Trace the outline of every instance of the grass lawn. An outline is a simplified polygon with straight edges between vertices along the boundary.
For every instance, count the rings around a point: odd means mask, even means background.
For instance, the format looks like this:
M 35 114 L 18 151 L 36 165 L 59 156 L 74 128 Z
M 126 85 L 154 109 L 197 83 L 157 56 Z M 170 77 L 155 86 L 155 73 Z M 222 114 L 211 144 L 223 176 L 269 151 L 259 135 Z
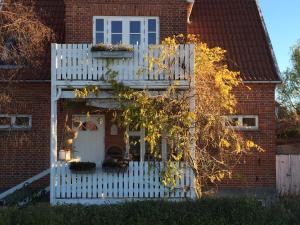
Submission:
M 52 207 L 47 204 L 40 203 L 20 209 L 12 207 L 4 208 L 0 208 L 0 225 L 99 225 L 197 225 L 279 225 L 300 225 L 300 199 L 283 199 L 274 203 L 267 207 L 263 207 L 260 202 L 252 199 L 233 199 L 225 198 L 223 199 L 205 199 L 198 201 L 172 202 L 160 201 L 152 201 L 138 202 L 115 205 L 94 206 L 68 205 Z

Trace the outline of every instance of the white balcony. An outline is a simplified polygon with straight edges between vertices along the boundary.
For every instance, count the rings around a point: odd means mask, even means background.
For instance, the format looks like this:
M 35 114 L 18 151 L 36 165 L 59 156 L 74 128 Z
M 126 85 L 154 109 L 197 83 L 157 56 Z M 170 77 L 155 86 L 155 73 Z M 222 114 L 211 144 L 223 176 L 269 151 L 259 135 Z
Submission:
M 116 79 L 134 88 L 160 88 L 167 85 L 171 82 L 174 82 L 178 85 L 184 87 L 189 85 L 189 81 L 194 72 L 194 46 L 189 44 L 185 45 L 178 45 L 176 48 L 176 55 L 164 59 L 163 63 L 167 65 L 170 69 L 167 71 L 158 70 L 157 66 L 150 68 L 148 64 L 148 57 L 157 58 L 161 53 L 162 45 L 154 47 L 142 45 L 134 45 L 133 57 L 129 58 L 99 58 L 93 57 L 91 50 L 92 44 L 52 44 L 52 83 L 58 86 L 80 86 L 93 84 L 98 85 L 105 85 L 107 78 L 107 72 L 109 68 L 117 73 Z

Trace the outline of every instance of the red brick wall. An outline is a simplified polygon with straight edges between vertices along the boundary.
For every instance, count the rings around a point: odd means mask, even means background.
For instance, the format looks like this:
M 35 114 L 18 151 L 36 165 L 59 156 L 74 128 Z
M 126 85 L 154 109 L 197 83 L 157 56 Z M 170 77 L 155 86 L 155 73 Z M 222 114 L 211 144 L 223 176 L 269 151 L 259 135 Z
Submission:
M 10 85 L 10 91 L 12 95 L 12 101 L 8 104 L 0 103 L 0 114 L 27 114 L 32 115 L 32 129 L 27 131 L 0 131 L 0 190 L 9 188 L 41 172 L 49 167 L 50 143 L 50 84 L 40 84 L 28 83 L 26 84 Z M 0 90 L 4 87 L 0 82 Z
M 234 172 L 234 179 L 225 181 L 221 186 L 234 187 L 252 187 L 275 186 L 276 180 L 276 164 L 275 157 L 276 153 L 275 146 L 276 139 L 275 128 L 275 98 L 274 94 L 275 88 L 275 84 L 248 84 L 246 85 L 252 89 L 250 90 L 241 87 L 234 91 L 238 100 L 238 114 L 245 115 L 258 115 L 259 119 L 259 131 L 253 131 L 243 132 L 244 136 L 251 139 L 261 146 L 266 151 L 262 153 L 255 153 L 245 158 L 245 162 L 237 167 Z
M 158 0 L 109 0 L 111 1 L 103 0 L 89 0 L 85 1 L 77 0 L 66 0 L 65 27 L 66 36 L 65 39 L 66 43 L 92 43 L 92 22 L 93 16 L 158 16 L 160 20 L 160 39 L 176 34 L 187 34 L 187 25 L 186 21 L 187 9 L 187 3 L 183 0 L 166 0 L 162 1 Z

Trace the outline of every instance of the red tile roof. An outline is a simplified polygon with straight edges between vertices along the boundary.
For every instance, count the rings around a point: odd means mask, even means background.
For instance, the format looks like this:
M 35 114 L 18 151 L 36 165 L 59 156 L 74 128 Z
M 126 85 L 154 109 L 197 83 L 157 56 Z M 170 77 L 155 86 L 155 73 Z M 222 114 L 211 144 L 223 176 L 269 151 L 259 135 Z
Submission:
M 231 69 L 241 71 L 242 76 L 245 81 L 280 81 L 277 70 L 276 63 L 273 58 L 271 49 L 269 43 L 269 39 L 260 16 L 260 13 L 255 0 L 196 0 L 193 9 L 191 17 L 192 22 L 188 27 L 188 33 L 199 34 L 202 41 L 208 43 L 209 47 L 214 47 L 218 46 L 227 50 L 227 59 Z

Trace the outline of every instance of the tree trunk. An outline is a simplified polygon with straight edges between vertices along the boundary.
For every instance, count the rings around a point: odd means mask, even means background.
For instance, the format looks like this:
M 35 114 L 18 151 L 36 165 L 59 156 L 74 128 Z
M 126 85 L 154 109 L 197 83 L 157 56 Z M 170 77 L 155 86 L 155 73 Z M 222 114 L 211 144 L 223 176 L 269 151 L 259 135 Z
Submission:
M 200 176 L 197 176 L 197 173 L 195 176 L 195 190 L 196 198 L 198 199 L 202 198 L 202 181 Z

